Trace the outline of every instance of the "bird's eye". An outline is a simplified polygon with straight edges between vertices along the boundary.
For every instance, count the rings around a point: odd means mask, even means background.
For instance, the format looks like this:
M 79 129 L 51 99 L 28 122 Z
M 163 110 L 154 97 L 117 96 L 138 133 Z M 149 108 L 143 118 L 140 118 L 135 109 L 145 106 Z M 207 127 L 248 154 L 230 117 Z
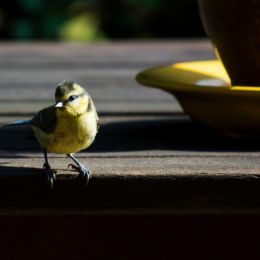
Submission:
M 72 101 L 76 99 L 78 96 L 74 95 L 73 95 L 69 97 L 68 100 L 68 101 Z

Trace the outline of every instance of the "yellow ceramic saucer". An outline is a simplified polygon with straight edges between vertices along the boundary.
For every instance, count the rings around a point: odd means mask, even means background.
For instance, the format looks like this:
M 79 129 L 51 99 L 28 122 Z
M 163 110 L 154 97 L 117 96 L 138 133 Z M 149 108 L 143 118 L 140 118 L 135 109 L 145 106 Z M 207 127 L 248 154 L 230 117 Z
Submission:
M 163 67 L 154 68 L 143 71 L 138 74 L 136 78 L 139 83 L 148 86 L 157 87 L 173 94 L 178 100 L 186 113 L 197 121 L 215 129 L 220 132 L 230 135 L 241 136 L 260 136 L 260 87 L 244 86 L 231 86 L 229 78 L 224 68 L 220 62 L 215 59 L 210 61 L 202 61 L 179 63 Z

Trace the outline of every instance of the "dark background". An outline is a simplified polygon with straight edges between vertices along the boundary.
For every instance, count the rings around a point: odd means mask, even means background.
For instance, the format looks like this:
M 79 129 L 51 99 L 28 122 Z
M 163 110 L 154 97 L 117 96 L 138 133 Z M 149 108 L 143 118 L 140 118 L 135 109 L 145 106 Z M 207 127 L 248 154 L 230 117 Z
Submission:
M 14 0 L 12 1 L 0 0 L 0 40 L 16 40 L 33 41 L 38 40 L 85 41 L 95 41 L 111 39 L 158 39 L 196 37 L 204 37 L 205 35 L 199 15 L 198 4 L 198 0 L 54 0 Z

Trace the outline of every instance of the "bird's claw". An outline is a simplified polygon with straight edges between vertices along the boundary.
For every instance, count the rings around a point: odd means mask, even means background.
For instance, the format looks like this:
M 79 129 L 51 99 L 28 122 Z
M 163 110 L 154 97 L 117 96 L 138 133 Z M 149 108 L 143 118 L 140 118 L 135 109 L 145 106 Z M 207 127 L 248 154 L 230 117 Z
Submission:
M 91 171 L 88 169 L 82 166 L 83 167 L 77 166 L 75 165 L 70 163 L 69 165 L 68 163 L 68 168 L 72 168 L 72 170 L 77 171 L 79 174 L 78 178 L 83 179 L 86 185 L 88 184 L 91 174 Z
M 75 171 L 78 171 L 78 167 L 75 165 L 71 163 L 69 164 L 68 164 L 67 168 L 69 169 L 70 168 Z
M 53 188 L 54 182 L 56 179 L 56 171 L 51 169 L 51 168 L 48 164 L 44 163 L 43 168 L 44 168 L 47 179 L 48 184 L 51 189 Z

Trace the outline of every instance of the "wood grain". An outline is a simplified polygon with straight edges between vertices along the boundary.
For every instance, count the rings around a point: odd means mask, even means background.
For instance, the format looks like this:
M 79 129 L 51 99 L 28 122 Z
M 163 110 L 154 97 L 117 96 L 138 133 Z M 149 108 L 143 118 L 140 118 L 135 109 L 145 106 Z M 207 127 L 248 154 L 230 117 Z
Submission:
M 193 122 L 184 112 L 174 97 L 160 90 L 139 86 L 135 81 L 135 74 L 145 68 L 191 60 L 211 59 L 215 56 L 208 40 L 176 41 L 162 42 L 114 42 L 90 44 L 35 43 L 29 44 L 0 43 L 0 125 L 24 118 L 30 118 L 41 108 L 54 103 L 54 90 L 58 82 L 64 79 L 75 80 L 84 86 L 93 98 L 101 119 L 101 128 L 93 147 L 77 155 L 81 161 L 89 164 L 93 172 L 93 177 L 88 187 L 82 187 L 78 182 L 74 173 L 65 168 L 70 161 L 63 156 L 51 154 L 50 160 L 54 168 L 58 171 L 57 184 L 53 192 L 47 189 L 41 167 L 43 162 L 41 150 L 30 129 L 0 129 L 0 183 L 1 189 L 0 214 L 8 214 L 67 213 L 137 212 L 170 213 L 250 213 L 259 212 L 260 140 L 229 139 Z

